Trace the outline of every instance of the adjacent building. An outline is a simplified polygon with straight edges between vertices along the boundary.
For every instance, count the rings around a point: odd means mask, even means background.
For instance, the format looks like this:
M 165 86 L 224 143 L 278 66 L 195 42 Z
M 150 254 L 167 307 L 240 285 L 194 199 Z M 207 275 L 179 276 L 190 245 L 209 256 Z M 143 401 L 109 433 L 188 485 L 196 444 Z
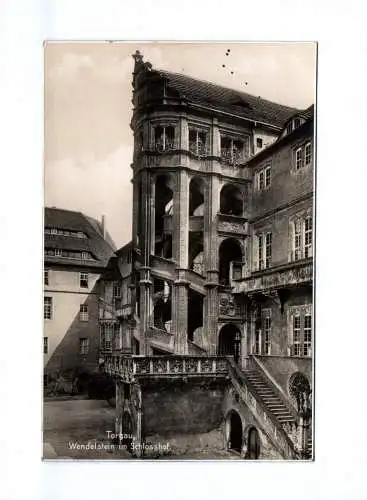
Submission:
M 79 212 L 46 207 L 44 217 L 44 334 L 43 341 L 44 363 L 44 383 L 62 376 L 69 380 L 96 370 L 98 365 L 99 331 L 98 317 L 99 313 L 100 279 L 102 273 L 104 272 L 115 247 L 113 242 L 105 230 L 104 221 L 100 222 Z
M 133 433 L 141 445 L 156 435 L 162 439 L 175 433 L 197 434 L 199 443 L 208 435 L 217 432 L 223 446 L 248 458 L 294 459 L 311 457 L 311 411 L 313 324 L 313 220 L 314 106 L 301 111 L 237 91 L 154 68 L 138 52 L 134 55 L 132 128 L 134 135 L 134 154 L 132 166 L 133 198 L 133 218 L 132 241 L 115 255 L 104 283 L 102 296 L 105 306 L 100 312 L 101 358 L 105 370 L 117 378 L 116 428 L 118 432 Z

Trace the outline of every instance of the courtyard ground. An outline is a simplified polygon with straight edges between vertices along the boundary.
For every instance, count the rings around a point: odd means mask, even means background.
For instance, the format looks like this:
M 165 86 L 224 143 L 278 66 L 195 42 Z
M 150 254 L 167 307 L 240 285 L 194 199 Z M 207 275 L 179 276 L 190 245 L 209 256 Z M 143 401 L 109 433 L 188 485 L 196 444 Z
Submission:
M 117 449 L 112 442 L 107 431 L 114 432 L 115 411 L 106 401 L 82 399 L 70 400 L 45 400 L 43 410 L 44 428 L 43 441 L 44 439 L 43 459 L 100 460 L 108 460 L 131 459 L 131 455 L 125 449 Z M 194 450 L 180 455 L 163 456 L 159 459 L 177 460 L 240 459 L 237 455 L 220 450 L 214 451 L 207 450 L 199 451 Z

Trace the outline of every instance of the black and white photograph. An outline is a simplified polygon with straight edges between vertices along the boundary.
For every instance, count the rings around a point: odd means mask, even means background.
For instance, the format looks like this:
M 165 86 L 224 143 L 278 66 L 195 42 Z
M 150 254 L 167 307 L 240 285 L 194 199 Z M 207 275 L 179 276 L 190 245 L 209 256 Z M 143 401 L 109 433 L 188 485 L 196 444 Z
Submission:
M 318 420 L 313 407 L 318 383 L 314 371 L 315 339 L 315 215 L 317 42 L 214 43 L 112 42 L 44 42 L 44 131 L 43 380 L 43 460 L 186 460 L 315 461 L 318 451 L 313 429 Z

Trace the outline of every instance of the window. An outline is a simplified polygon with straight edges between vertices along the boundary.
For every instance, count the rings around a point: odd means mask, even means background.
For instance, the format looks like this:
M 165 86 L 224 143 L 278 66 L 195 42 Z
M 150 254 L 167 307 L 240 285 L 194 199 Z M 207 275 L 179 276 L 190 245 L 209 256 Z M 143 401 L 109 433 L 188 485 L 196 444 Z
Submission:
M 270 186 L 271 184 L 271 163 L 270 165 L 268 161 L 268 164 L 266 165 L 258 171 L 256 175 L 258 179 L 257 186 L 260 191 Z
M 257 249 L 258 255 L 257 253 L 258 263 L 257 270 L 267 269 L 271 266 L 272 254 L 272 233 L 268 232 L 269 233 L 257 234 Z
M 271 318 L 267 315 L 264 319 L 264 354 L 269 355 L 270 355 L 271 344 L 270 342 L 271 322 Z
M 53 302 L 52 297 L 44 297 L 44 319 L 52 320 L 53 306 Z
M 266 187 L 270 186 L 271 182 L 271 168 L 270 166 L 265 169 L 265 187 Z
M 87 322 L 89 318 L 88 315 L 88 305 L 84 304 L 81 304 L 80 307 L 80 313 L 79 315 L 80 321 Z
M 302 167 L 303 161 L 303 153 L 302 148 L 298 148 L 295 153 L 296 161 L 295 159 L 296 165 L 296 170 L 298 170 Z
M 82 273 L 84 272 L 80 273 L 80 287 L 83 288 L 88 288 L 88 280 L 89 276 L 88 273 Z
M 248 156 L 248 138 L 246 138 L 245 142 L 228 137 L 222 135 L 220 145 L 221 143 L 221 159 L 226 162 L 230 163 L 234 165 L 239 164 Z
M 79 341 L 79 353 L 82 355 L 84 355 L 88 354 L 89 350 L 89 338 L 80 338 Z
M 305 258 L 312 256 L 312 218 L 308 216 L 305 220 L 304 227 L 304 252 Z
M 263 146 L 263 139 L 261 138 L 257 138 L 256 140 L 256 144 L 257 148 L 262 148 Z
M 271 266 L 272 252 L 272 234 L 270 233 L 266 233 L 265 248 L 265 268 L 269 268 Z
M 290 355 L 293 356 L 306 357 L 311 356 L 312 344 L 312 323 L 311 306 L 294 306 L 295 311 L 291 315 L 291 338 Z
M 157 151 L 166 151 L 175 149 L 175 130 L 173 126 L 156 126 L 154 129 L 154 149 Z
M 44 269 L 44 285 L 49 285 L 49 271 L 48 269 Z
M 306 167 L 312 164 L 312 146 L 311 142 L 306 143 L 306 144 L 299 147 L 295 150 L 295 166 L 296 170 L 300 170 L 302 167 Z
M 298 216 L 291 224 L 292 235 L 293 240 L 292 247 L 292 255 L 291 260 L 296 261 L 303 259 L 312 257 L 312 216 L 308 215 L 305 218 L 304 214 L 303 216 Z
M 102 350 L 107 351 L 111 351 L 112 345 L 112 332 L 113 324 L 111 323 L 102 323 L 100 327 L 101 339 L 101 346 Z
M 49 234 L 62 236 L 79 238 L 83 239 L 87 239 L 88 237 L 86 234 L 81 231 L 67 230 L 55 228 L 46 227 L 44 230 L 44 234 Z
M 260 171 L 259 174 L 259 190 L 263 190 L 265 186 L 264 177 L 264 171 Z
M 261 330 L 260 328 L 256 328 L 255 333 L 255 344 L 254 348 L 255 354 L 260 354 L 260 344 Z
M 89 252 L 81 252 L 81 258 L 82 260 L 86 260 L 90 259 L 90 255 Z
M 207 141 L 207 134 L 206 132 L 193 129 L 189 130 L 189 151 L 194 154 L 198 156 L 202 156 L 208 154 Z
M 293 128 L 293 123 L 291 120 L 290 124 L 289 122 L 286 129 L 286 133 L 289 134 L 292 132 Z
M 121 349 L 120 334 L 120 325 L 119 323 L 115 323 L 113 327 L 114 345 L 114 349 L 119 350 L 117 349 Z
M 301 120 L 299 118 L 295 118 L 294 121 L 294 128 L 298 128 L 301 124 Z
M 48 337 L 44 337 L 43 340 L 43 352 L 44 354 L 48 354 Z
M 312 156 L 312 152 L 311 143 L 307 143 L 305 146 L 305 151 L 304 160 L 305 166 L 307 166 L 311 164 Z
M 302 258 L 301 245 L 301 222 L 302 221 L 298 220 L 295 222 L 294 243 L 294 260 L 299 260 Z
M 113 287 L 113 298 L 121 298 L 121 283 L 119 282 L 114 282 Z
M 58 257 L 62 256 L 62 250 L 60 249 L 56 249 L 54 250 L 54 254 L 57 258 Z
M 294 316 L 293 319 L 293 350 L 294 356 L 300 356 L 301 352 L 301 320 L 300 316 Z
M 303 355 L 308 357 L 311 353 L 312 331 L 312 319 L 310 314 L 308 314 L 304 316 L 304 324 Z
M 263 269 L 263 236 L 264 235 L 260 234 L 258 236 L 258 261 L 259 265 L 258 266 L 259 270 Z

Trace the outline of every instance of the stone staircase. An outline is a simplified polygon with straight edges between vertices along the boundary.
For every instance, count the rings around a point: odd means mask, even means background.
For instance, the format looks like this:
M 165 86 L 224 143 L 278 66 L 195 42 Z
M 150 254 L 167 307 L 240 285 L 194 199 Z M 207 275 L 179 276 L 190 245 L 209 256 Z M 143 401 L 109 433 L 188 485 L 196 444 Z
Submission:
M 294 416 L 279 395 L 277 390 L 272 387 L 271 383 L 265 380 L 265 379 L 259 371 L 254 369 L 247 369 L 242 371 L 250 383 L 254 388 L 266 407 L 277 419 L 279 423 L 283 426 L 288 423 L 293 424 L 295 420 Z

